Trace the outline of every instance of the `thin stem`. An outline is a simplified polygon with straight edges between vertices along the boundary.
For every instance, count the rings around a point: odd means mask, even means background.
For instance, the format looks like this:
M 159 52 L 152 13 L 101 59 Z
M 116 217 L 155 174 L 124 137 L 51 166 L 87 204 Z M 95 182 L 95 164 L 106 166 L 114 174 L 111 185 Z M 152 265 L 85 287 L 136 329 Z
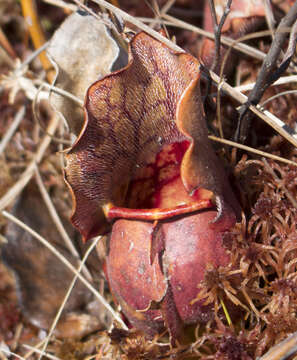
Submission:
M 0 46 L 4 47 L 3 48 L 10 57 L 15 60 L 17 57 L 16 53 L 15 52 L 7 38 L 5 34 L 1 28 L 0 26 Z
M 10 140 L 14 134 L 19 125 L 23 119 L 25 114 L 25 106 L 23 105 L 19 110 L 15 116 L 13 121 L 9 128 L 6 130 L 5 134 L 2 139 L 0 143 L 0 155 L 2 154 Z
M 219 23 L 218 23 L 216 15 L 215 5 L 214 4 L 214 0 L 209 0 L 210 10 L 211 8 L 211 14 L 213 22 L 214 31 L 215 39 L 215 56 L 213 62 L 211 66 L 211 70 L 214 71 L 219 63 L 220 63 L 220 58 L 221 38 L 221 32 L 226 19 L 230 11 L 232 0 L 228 0 L 222 16 Z
M 43 31 L 38 18 L 36 5 L 35 0 L 21 0 L 21 4 L 24 17 L 33 43 L 35 48 L 40 48 L 46 41 Z M 51 82 L 54 76 L 52 66 L 45 53 L 43 51 L 39 56 L 43 67 L 47 73 L 48 80 Z
M 276 131 L 282 136 L 287 139 L 290 143 L 297 147 L 297 135 L 296 131 L 290 128 L 283 122 L 273 114 L 266 110 L 262 111 L 260 108 L 253 105 L 249 105 L 249 109 L 255 114 L 263 120 Z M 247 96 L 236 90 L 231 86 L 227 83 L 220 79 L 220 77 L 213 72 L 211 70 L 209 73 L 213 81 L 219 84 L 218 88 L 225 91 L 229 95 L 234 99 L 243 104 L 248 100 Z
M 287 90 L 274 95 L 267 99 L 262 103 L 261 102 L 261 106 L 263 106 L 275 99 L 282 96 L 290 94 L 297 94 L 297 89 L 293 90 Z
M 259 360 L 285 360 L 291 358 L 292 355 L 296 354 L 297 350 L 297 332 L 295 332 L 284 340 L 279 343 L 271 348 L 266 354 L 262 356 Z
M 41 350 L 40 350 L 35 347 L 25 344 L 22 345 L 22 346 L 27 349 L 31 350 L 32 355 L 33 353 L 42 354 L 42 356 L 44 356 L 50 359 L 51 360 L 61 360 L 60 358 L 53 355 L 49 354 L 45 352 L 41 352 Z
M 70 251 L 73 256 L 77 259 L 79 259 L 79 255 L 76 249 L 73 244 L 73 243 L 65 229 L 61 220 L 58 214 L 46 189 L 40 174 L 37 167 L 35 169 L 35 176 L 38 187 L 52 219 L 56 226 L 58 231 L 63 239 L 65 244 Z M 83 266 L 83 273 L 88 280 L 92 282 L 92 277 L 86 266 Z
M 277 29 L 269 51 L 262 64 L 255 86 L 249 95 L 246 103 L 239 109 L 239 119 L 237 128 L 235 138 L 240 140 L 240 142 L 244 142 L 248 134 L 251 120 L 251 114 L 248 115 L 249 104 L 257 105 L 261 99 L 266 89 L 275 81 L 279 78 L 289 65 L 292 55 L 292 48 L 295 49 L 294 44 L 296 47 L 297 15 L 297 0 L 286 15 L 283 17 Z M 292 26 L 294 24 L 292 30 L 288 50 L 290 50 L 290 56 L 286 57 L 278 69 L 275 72 L 275 68 L 280 54 L 287 37 L 287 32 L 283 30 Z
M 63 89 L 47 83 L 47 82 L 44 81 L 39 79 L 36 79 L 32 81 L 35 84 L 40 85 L 55 93 L 65 97 L 66 98 L 71 100 L 77 105 L 81 107 L 83 107 L 84 103 L 84 101 L 79 98 L 71 93 Z
M 41 350 L 40 355 L 38 359 L 41 360 L 43 355 L 45 354 L 46 349 L 56 327 L 64 309 L 67 302 L 76 283 L 78 279 L 78 277 L 85 265 L 85 263 L 91 253 L 98 242 L 101 238 L 101 236 L 95 238 L 89 247 L 84 256 L 77 270 L 77 272 L 73 278 L 59 309 L 51 326 L 49 331 L 45 342 Z
M 20 72 L 25 69 L 27 65 L 31 62 L 40 54 L 49 46 L 49 41 L 46 42 L 38 48 L 32 53 L 21 63 L 19 67 L 15 68 L 17 69 L 15 70 Z
M 274 86 L 286 84 L 293 83 L 297 82 L 297 75 L 289 75 L 291 76 L 287 76 L 281 77 L 276 81 L 271 85 Z M 240 92 L 252 90 L 255 85 L 255 83 L 250 83 L 242 85 L 241 85 L 234 87 L 234 89 Z
M 164 14 L 162 17 L 166 20 L 171 21 L 166 25 L 173 26 L 184 29 L 189 30 L 213 40 L 215 39 L 215 35 L 211 32 L 205 30 L 193 25 L 189 24 L 170 15 Z M 237 42 L 234 46 L 235 49 L 248 56 L 256 59 L 261 61 L 265 58 L 266 54 L 263 52 L 248 45 L 243 43 Z M 234 44 L 234 39 L 225 36 L 221 36 L 221 43 L 227 46 Z M 269 30 L 269 36 L 271 33 Z
M 213 61 L 210 69 L 215 72 L 217 67 L 220 62 L 221 38 L 221 31 L 227 16 L 230 11 L 230 8 L 232 0 L 228 0 L 228 2 L 224 11 L 223 15 L 220 20 L 219 25 L 216 14 L 216 10 L 214 0 L 208 0 L 211 13 L 214 31 L 215 49 L 215 53 Z M 220 106 L 220 98 L 218 95 L 217 99 L 217 103 L 214 107 L 216 106 L 217 118 L 220 137 L 224 138 L 223 128 L 221 119 Z M 211 98 L 209 98 L 209 94 L 211 87 L 211 80 L 208 76 L 206 91 L 205 100 L 211 101 Z
M 250 152 L 263 157 L 269 158 L 273 160 L 288 164 L 290 165 L 297 166 L 297 163 L 287 159 L 268 153 L 251 147 L 238 143 L 225 139 L 220 138 L 215 136 L 209 135 L 209 139 L 213 141 L 219 142 L 237 148 Z

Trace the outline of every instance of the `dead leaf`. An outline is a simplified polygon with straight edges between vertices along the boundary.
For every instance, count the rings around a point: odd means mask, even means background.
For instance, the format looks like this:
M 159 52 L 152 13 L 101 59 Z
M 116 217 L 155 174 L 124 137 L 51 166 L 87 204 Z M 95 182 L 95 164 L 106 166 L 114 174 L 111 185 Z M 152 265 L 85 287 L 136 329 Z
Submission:
M 120 48 L 106 27 L 103 22 L 86 13 L 79 11 L 69 16 L 54 34 L 50 42 L 48 53 L 53 60 L 58 65 L 59 71 L 56 86 L 71 93 L 83 101 L 87 88 L 94 82 L 112 71 L 123 67 L 127 62 L 127 55 L 124 50 Z M 71 130 L 76 134 L 80 132 L 83 121 L 83 110 L 71 100 L 60 95 L 53 93 L 51 96 L 51 102 L 54 107 L 63 114 L 69 125 Z

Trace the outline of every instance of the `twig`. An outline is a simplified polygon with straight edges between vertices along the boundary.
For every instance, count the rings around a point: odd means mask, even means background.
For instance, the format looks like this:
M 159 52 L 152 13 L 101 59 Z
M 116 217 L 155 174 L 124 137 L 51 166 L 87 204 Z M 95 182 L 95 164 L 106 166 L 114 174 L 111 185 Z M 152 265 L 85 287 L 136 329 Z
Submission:
M 16 357 L 16 358 L 22 360 L 26 360 L 23 357 L 11 351 L 6 349 L 0 344 L 0 352 L 4 353 L 10 356 L 12 355 Z
M 35 84 L 40 85 L 55 93 L 65 97 L 68 99 L 72 100 L 75 104 L 81 107 L 83 107 L 84 103 L 84 101 L 79 98 L 71 93 L 65 90 L 47 83 L 47 82 L 44 81 L 39 79 L 36 79 L 32 81 Z
M 215 53 L 213 61 L 210 69 L 215 72 L 216 72 L 217 67 L 220 62 L 221 44 L 221 31 L 227 17 L 230 11 L 230 7 L 233 0 L 228 0 L 222 16 L 218 25 L 214 0 L 208 0 L 210 8 L 212 19 L 214 31 L 215 41 Z M 223 128 L 221 119 L 220 106 L 220 96 L 217 99 L 217 118 L 220 137 L 224 138 Z M 206 99 L 208 99 L 211 86 L 211 80 L 209 76 L 208 78 L 206 90 Z M 211 102 L 211 99 L 207 100 Z
M 17 67 L 15 71 L 19 71 L 20 72 L 25 69 L 26 66 L 32 61 L 41 53 L 49 46 L 49 42 L 50 41 L 46 42 L 38 48 L 31 54 L 21 63 L 19 67 Z
M 15 52 L 7 38 L 5 34 L 0 27 L 0 46 L 4 47 L 3 48 L 10 57 L 15 60 L 17 57 L 16 53 Z
M 281 77 L 271 85 L 274 86 L 280 85 L 297 82 L 297 75 L 289 75 L 291 76 L 287 76 Z M 241 92 L 252 90 L 255 85 L 255 83 L 248 83 L 250 84 L 246 84 L 234 87 L 234 90 Z
M 274 95 L 267 99 L 262 103 L 261 102 L 261 106 L 263 106 L 267 104 L 269 102 L 281 96 L 287 95 L 290 94 L 297 94 L 297 89 L 293 90 L 287 90 Z
M 297 133 L 278 118 L 267 110 L 262 111 L 257 105 L 257 107 L 253 105 L 249 105 L 249 109 L 255 114 L 263 120 L 276 131 L 285 138 L 292 144 L 297 148 Z M 220 77 L 214 73 L 210 71 L 210 75 L 212 79 L 215 83 L 219 84 L 218 88 L 223 90 L 234 99 L 238 101 L 239 103 L 244 104 L 248 100 L 247 96 L 236 90 L 226 82 L 220 82 Z
M 272 83 L 278 79 L 281 75 L 284 71 L 285 72 L 289 65 L 295 53 L 296 46 L 297 40 L 297 9 L 296 12 L 296 19 L 291 31 L 290 34 L 289 42 L 287 50 L 282 61 L 277 70 L 273 73 L 271 78 L 270 83 Z
M 213 141 L 218 142 L 244 150 L 255 154 L 260 156 L 265 157 L 284 163 L 295 166 L 297 166 L 297 163 L 293 161 L 265 152 L 248 146 L 238 143 L 228 140 L 220 138 L 215 136 L 210 135 L 207 137 Z
M 42 28 L 38 19 L 35 0 L 21 0 L 21 4 L 24 17 L 31 37 L 35 48 L 40 48 L 46 41 L 43 32 Z M 46 72 L 48 77 L 49 81 L 52 81 L 54 74 L 52 66 L 45 53 L 44 52 L 39 55 L 42 65 Z
M 154 0 L 154 5 L 155 17 L 149 24 L 149 26 L 154 28 L 157 23 L 155 20 L 157 19 L 161 20 L 159 23 L 163 25 L 165 25 L 164 24 L 161 19 L 163 15 L 167 13 L 169 9 L 173 6 L 176 0 L 168 0 L 162 8 L 161 11 L 159 8 L 156 0 Z M 167 37 L 169 37 L 167 31 L 166 32 Z M 165 29 L 166 31 L 166 28 Z
M 277 80 L 280 76 L 288 67 L 292 56 L 292 48 L 295 43 L 296 47 L 297 15 L 297 1 L 296 1 L 287 14 L 281 21 L 276 31 L 275 36 L 269 51 L 262 64 L 255 86 L 249 95 L 247 102 L 243 105 L 239 111 L 239 117 L 238 126 L 236 131 L 235 138 L 240 140 L 240 142 L 244 142 L 248 133 L 251 120 L 250 113 L 248 115 L 249 104 L 257 105 L 261 99 L 265 91 L 273 82 Z M 283 45 L 286 40 L 287 35 L 286 31 L 283 30 L 290 27 L 295 23 L 290 39 L 294 38 L 289 43 L 289 48 L 288 46 L 289 54 L 285 58 L 278 70 L 275 71 L 275 67 Z
M 146 25 L 134 17 L 130 15 L 124 11 L 112 5 L 106 1 L 104 0 L 91 0 L 95 3 L 104 7 L 115 14 L 116 16 L 120 17 L 126 21 L 130 22 L 141 29 L 145 31 L 156 39 L 160 41 L 168 46 L 175 51 L 184 52 L 184 50 L 179 47 L 158 32 L 152 29 L 147 25 Z M 79 0 L 71 0 L 74 1 L 77 5 L 81 6 L 81 4 Z
M 105 7 L 116 14 L 121 17 L 126 21 L 130 22 L 136 26 L 149 34 L 156 39 L 160 41 L 172 49 L 178 52 L 184 52 L 184 50 L 162 35 L 148 26 L 138 19 L 128 14 L 122 10 L 115 7 L 106 1 L 104 0 L 91 0 L 97 4 Z M 172 21 L 172 25 L 186 29 L 191 30 L 194 32 L 199 33 L 212 39 L 214 39 L 214 35 L 211 33 L 189 24 L 166 14 L 161 17 Z M 245 44 L 237 44 L 234 48 L 244 53 L 244 54 L 255 57 L 256 59 L 263 60 L 266 54 L 252 47 Z M 234 41 L 233 39 L 225 37 L 221 37 L 222 43 L 226 45 L 231 45 Z M 81 6 L 80 0 L 72 0 L 79 6 Z
M 76 283 L 78 278 L 78 276 L 81 272 L 85 265 L 85 263 L 88 258 L 90 254 L 101 238 L 101 236 L 100 236 L 96 238 L 95 238 L 87 250 L 77 270 L 77 272 L 73 278 L 59 309 L 51 326 L 46 339 L 40 353 L 38 360 L 41 360 L 43 355 L 44 355 L 49 342 L 60 318 L 67 302 Z
M 26 360 L 31 358 L 31 355 L 36 351 L 34 350 L 39 350 L 40 346 L 41 347 L 45 340 L 43 338 L 43 340 L 36 344 L 34 344 L 34 347 L 29 346 L 29 347 L 28 346 L 27 344 L 22 344 L 23 347 L 27 347 L 31 351 L 29 351 L 24 355 L 24 359 L 26 359 Z
M 10 213 L 4 210 L 3 209 L 2 214 L 5 218 L 10 220 L 28 232 L 45 246 L 69 269 L 75 274 L 77 274 L 77 276 L 81 281 L 94 295 L 107 310 L 111 313 L 113 317 L 119 324 L 122 328 L 128 330 L 126 325 L 121 318 L 104 298 L 82 275 L 78 273 L 74 266 L 61 254 L 44 238 L 35 231 L 29 227 Z
M 11 349 L 14 351 L 18 346 L 20 338 L 24 329 L 24 325 L 23 323 L 19 323 L 16 328 L 14 335 L 13 340 L 11 344 Z
M 222 65 L 219 78 L 211 71 L 210 71 L 212 79 L 218 84 L 217 101 L 217 113 L 221 112 L 220 111 L 220 90 L 223 90 L 232 97 L 236 99 L 243 104 L 242 100 L 244 96 L 241 92 L 236 92 L 236 88 L 233 88 L 228 84 L 223 81 L 223 72 L 224 66 L 232 48 L 240 41 L 246 40 L 254 38 L 261 36 L 266 36 L 271 33 L 268 31 L 261 31 L 263 32 L 254 33 L 246 35 L 245 36 L 233 41 L 233 42 L 225 55 Z M 266 110 L 262 111 L 260 107 L 258 108 L 249 104 L 249 109 L 255 114 L 266 122 L 270 126 L 280 134 L 284 137 L 296 147 L 297 145 L 297 135 L 296 131 L 291 128 L 274 115 Z M 284 28 L 281 30 L 285 33 L 290 31 L 290 28 Z M 206 78 L 208 73 L 206 70 Z M 235 91 L 232 96 L 233 89 Z
M 22 346 L 27 349 L 31 350 L 32 354 L 35 353 L 39 353 L 37 354 L 43 353 L 41 354 L 48 358 L 52 360 L 61 360 L 61 359 L 53 355 L 49 354 L 45 352 L 42 353 L 41 350 L 40 350 L 35 347 L 33 347 L 27 344 L 23 344 Z
M 74 12 L 78 10 L 77 9 L 78 7 L 76 5 L 67 3 L 61 0 L 43 0 L 43 2 L 48 3 L 48 4 L 63 8 Z
M 19 179 L 7 192 L 0 200 L 0 211 L 10 204 L 18 195 L 28 183 L 32 177 L 34 173 L 36 164 L 38 164 L 42 159 L 46 150 L 50 143 L 59 123 L 59 119 L 57 116 L 53 115 L 50 120 L 49 124 L 47 128 L 47 133 L 43 138 L 32 161 L 29 164 Z M 34 24 L 32 22 L 32 30 L 36 35 L 36 45 L 34 46 L 41 48 L 46 45 L 47 47 L 47 43 L 44 43 L 44 37 L 36 15 L 35 9 L 31 0 L 22 0 L 22 6 L 24 6 L 24 14 L 28 14 L 33 16 Z M 54 72 L 48 72 L 48 78 L 50 82 L 54 78 Z M 32 59 L 30 56 L 26 61 L 31 61 Z M 39 48 L 34 54 L 36 57 L 36 53 L 41 50 Z
M 166 14 L 162 16 L 165 20 L 171 21 L 171 26 L 173 26 L 192 31 L 208 38 L 214 40 L 215 38 L 214 34 L 198 27 L 187 23 L 183 21 L 171 16 Z M 261 51 L 250 46 L 246 44 L 237 42 L 234 46 L 234 50 L 235 49 L 248 56 L 263 61 L 266 55 L 266 54 Z M 234 39 L 229 38 L 225 36 L 221 36 L 221 43 L 227 46 L 234 44 Z M 170 26 L 169 22 L 167 25 Z
M 16 114 L 13 121 L 10 126 L 6 131 L 0 143 L 0 155 L 2 154 L 10 140 L 14 134 L 19 125 L 23 118 L 25 114 L 25 106 L 23 105 Z
M 160 15 L 163 15 L 167 13 L 175 3 L 177 1 L 175 0 L 168 0 L 167 2 L 162 8 L 160 12 Z
M 278 344 L 272 347 L 265 355 L 258 359 L 261 360 L 285 360 L 289 359 L 292 355 L 296 354 L 297 350 L 297 332 L 295 332 L 284 340 L 282 341 Z
M 224 56 L 221 66 L 220 71 L 220 82 L 224 81 L 223 80 L 224 69 L 228 59 L 235 44 L 239 43 L 239 42 L 259 37 L 270 35 L 270 31 L 263 31 L 259 32 L 246 35 L 235 40 L 233 42 L 229 48 Z M 218 86 L 217 97 L 217 117 L 220 124 L 221 102 L 221 86 Z M 281 126 L 283 127 L 287 127 L 284 123 L 276 121 L 278 124 L 282 123 Z M 294 131 L 290 129 L 288 129 L 292 135 Z M 287 32 L 291 31 L 289 30 L 291 29 L 286 29 Z M 222 129 L 220 132 L 222 138 Z
M 230 11 L 232 0 L 228 0 L 226 5 L 222 16 L 219 23 L 218 23 L 217 19 L 215 6 L 214 1 L 215 0 L 208 0 L 211 12 L 212 19 L 214 31 L 215 41 L 215 54 L 214 59 L 211 66 L 211 71 L 215 71 L 216 68 L 220 61 L 221 38 L 221 34 L 222 28 L 228 15 Z
M 8 360 L 8 359 L 5 355 L 1 350 L 1 347 L 0 349 L 0 359 L 3 360 Z
M 271 32 L 272 39 L 274 39 L 274 32 L 276 24 L 276 21 L 274 17 L 271 1 L 269 0 L 264 0 L 265 15 L 267 24 L 269 29 Z

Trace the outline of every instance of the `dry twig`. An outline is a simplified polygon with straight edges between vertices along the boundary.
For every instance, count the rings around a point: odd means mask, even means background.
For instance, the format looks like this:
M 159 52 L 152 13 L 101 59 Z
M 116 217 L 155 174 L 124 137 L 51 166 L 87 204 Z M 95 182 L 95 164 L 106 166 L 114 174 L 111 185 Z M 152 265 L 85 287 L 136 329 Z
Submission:
M 221 43 L 227 46 L 234 46 L 234 50 L 235 49 L 248 56 L 256 59 L 261 61 L 265 58 L 266 54 L 259 50 L 246 44 L 240 42 L 234 43 L 234 39 L 225 36 L 221 36 Z M 188 30 L 206 37 L 213 40 L 215 39 L 215 35 L 212 33 L 191 24 L 187 23 L 172 16 L 164 14 L 162 18 L 171 22 L 166 24 L 169 25 Z
M 11 58 L 15 60 L 17 57 L 17 56 L 13 48 L 8 40 L 6 36 L 0 26 L 0 46 L 2 46 L 2 47 Z
M 282 85 L 292 83 L 296 83 L 297 81 L 297 75 L 289 75 L 291 76 L 287 76 L 281 77 L 276 81 L 271 85 L 273 86 Z M 234 87 L 235 90 L 241 92 L 248 91 L 252 90 L 255 85 L 255 83 L 249 83 L 247 84 L 241 85 Z
M 272 159 L 290 165 L 297 166 L 297 163 L 287 159 L 268 153 L 251 147 L 238 143 L 225 139 L 220 138 L 215 136 L 209 135 L 209 139 L 213 141 L 218 142 L 237 148 L 256 154 L 256 155 Z
M 296 39 L 297 23 L 297 1 L 296 1 L 286 16 L 283 17 L 276 31 L 275 36 L 268 53 L 264 60 L 256 82 L 255 86 L 249 95 L 246 103 L 239 109 L 239 121 L 235 136 L 240 142 L 244 142 L 247 136 L 251 120 L 251 118 L 248 114 L 249 105 L 257 105 L 261 99 L 266 89 L 275 81 L 279 78 L 289 65 L 295 50 L 297 38 Z M 292 29 L 287 53 L 279 67 L 275 70 L 278 59 L 283 46 L 286 40 L 287 34 L 286 29 L 291 27 L 294 24 Z
M 35 48 L 39 48 L 46 42 L 44 34 L 37 15 L 36 5 L 35 0 L 21 0 L 22 9 L 23 11 L 23 15 L 25 19 Z M 54 78 L 54 74 L 52 66 L 45 53 L 44 52 L 40 54 L 40 59 L 44 68 L 47 73 L 48 80 L 51 82 Z
M 0 155 L 2 154 L 6 147 L 9 142 L 14 134 L 19 125 L 23 119 L 25 114 L 25 106 L 23 105 L 16 114 L 12 123 L 6 132 L 2 139 L 0 143 Z
M 216 68 L 220 61 L 221 36 L 221 31 L 225 22 L 226 19 L 230 11 L 231 7 L 232 0 L 228 0 L 226 5 L 222 16 L 219 23 L 218 24 L 215 7 L 214 0 L 208 0 L 211 12 L 212 19 L 213 23 L 215 40 L 215 54 L 213 62 L 211 66 L 211 71 L 215 71 Z
M 297 333 L 295 333 L 290 336 L 278 344 L 273 347 L 263 356 L 258 360 L 285 360 L 289 359 L 292 355 L 296 354 L 297 350 Z

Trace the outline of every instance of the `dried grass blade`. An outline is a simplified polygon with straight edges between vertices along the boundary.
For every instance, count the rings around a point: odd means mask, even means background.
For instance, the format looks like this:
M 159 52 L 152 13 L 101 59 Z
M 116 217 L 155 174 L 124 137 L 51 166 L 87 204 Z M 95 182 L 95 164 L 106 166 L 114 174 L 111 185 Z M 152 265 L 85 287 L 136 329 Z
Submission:
M 61 220 L 45 187 L 39 172 L 38 168 L 36 166 L 35 171 L 35 175 L 37 183 L 38 186 L 41 194 L 50 214 L 56 226 L 58 231 L 63 239 L 66 245 L 72 254 L 78 259 L 80 258 L 78 253 L 76 249 L 73 244 L 73 243 L 65 229 Z M 92 282 L 92 277 L 86 266 L 84 264 L 83 269 L 83 273 L 88 280 Z
M 16 114 L 13 121 L 3 137 L 0 143 L 0 155 L 2 154 L 10 140 L 11 139 L 22 120 L 25 114 L 25 106 L 23 105 Z
M 82 270 L 85 265 L 85 262 L 88 258 L 90 254 L 101 238 L 101 236 L 95 238 L 93 242 L 89 247 L 84 256 L 70 285 L 67 291 L 60 307 L 53 322 L 48 334 L 45 342 L 41 350 L 38 360 L 41 360 L 43 355 L 45 355 L 45 353 L 46 349 L 55 329 L 64 309 L 66 304 L 77 281 L 78 277 Z
M 269 158 L 278 161 L 285 163 L 290 165 L 297 166 L 297 163 L 293 161 L 265 152 L 248 146 L 235 142 L 225 139 L 220 138 L 215 136 L 209 135 L 209 139 L 218 142 L 231 146 L 250 152 L 260 156 Z

